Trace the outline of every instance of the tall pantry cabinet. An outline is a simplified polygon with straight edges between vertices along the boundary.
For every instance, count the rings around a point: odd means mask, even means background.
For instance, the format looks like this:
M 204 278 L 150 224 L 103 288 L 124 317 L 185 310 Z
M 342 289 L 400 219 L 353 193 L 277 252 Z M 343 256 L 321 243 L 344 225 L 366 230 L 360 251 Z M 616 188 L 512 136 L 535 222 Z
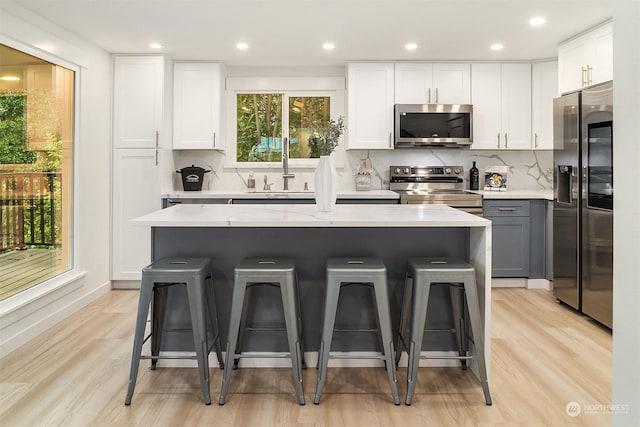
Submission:
M 172 100 L 172 64 L 169 58 L 159 55 L 147 56 L 114 56 L 113 62 L 114 70 L 113 116 L 112 207 L 112 233 L 111 280 L 140 280 L 142 268 L 150 262 L 150 228 L 131 225 L 130 220 L 161 208 L 161 188 L 169 186 L 172 174 L 171 156 L 165 155 L 171 146 L 172 122 L 171 118 Z

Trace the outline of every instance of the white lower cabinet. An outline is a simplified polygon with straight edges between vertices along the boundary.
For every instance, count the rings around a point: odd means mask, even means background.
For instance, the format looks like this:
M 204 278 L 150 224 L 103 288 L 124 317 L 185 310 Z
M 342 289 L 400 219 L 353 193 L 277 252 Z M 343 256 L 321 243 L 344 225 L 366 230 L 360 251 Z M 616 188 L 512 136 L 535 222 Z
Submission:
M 472 103 L 474 108 L 473 127 L 473 140 L 472 149 L 531 149 L 531 64 L 503 64 L 481 63 L 472 65 Z
M 114 149 L 113 164 L 112 253 L 112 280 L 139 280 L 141 276 L 141 269 L 150 263 L 150 227 L 133 226 L 130 220 L 157 210 L 161 208 L 161 201 L 160 178 L 158 172 L 162 151 L 154 149 Z

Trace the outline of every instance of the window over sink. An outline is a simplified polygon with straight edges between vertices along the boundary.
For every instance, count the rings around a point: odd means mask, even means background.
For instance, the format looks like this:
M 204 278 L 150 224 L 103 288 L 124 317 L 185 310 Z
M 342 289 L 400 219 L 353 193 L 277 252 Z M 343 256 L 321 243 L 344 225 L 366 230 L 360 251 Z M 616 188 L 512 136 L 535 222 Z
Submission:
M 228 164 L 233 167 L 269 167 L 278 168 L 282 166 L 283 143 L 287 145 L 291 167 L 312 167 L 317 163 L 316 156 L 309 144 L 309 137 L 321 129 L 332 119 L 336 120 L 344 111 L 344 79 L 328 78 L 309 79 L 305 78 L 282 79 L 231 78 L 227 79 L 227 111 L 231 112 L 227 125 L 229 136 Z M 340 145 L 344 145 L 344 141 L 340 140 Z

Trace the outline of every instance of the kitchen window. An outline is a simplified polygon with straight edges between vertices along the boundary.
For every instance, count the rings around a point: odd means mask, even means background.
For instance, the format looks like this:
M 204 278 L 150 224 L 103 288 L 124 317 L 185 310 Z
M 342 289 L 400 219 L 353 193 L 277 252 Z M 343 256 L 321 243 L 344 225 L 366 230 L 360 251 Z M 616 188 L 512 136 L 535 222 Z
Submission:
M 75 72 L 66 68 L 0 44 L 0 301 L 5 299 L 72 269 L 72 229 L 73 171 Z
M 232 141 L 229 154 L 234 166 L 268 167 L 279 168 L 282 164 L 283 144 L 287 143 L 291 166 L 305 167 L 315 165 L 317 155 L 312 150 L 309 144 L 309 137 L 324 127 L 332 118 L 337 119 L 344 111 L 344 90 L 297 90 L 303 85 L 293 79 L 296 90 L 276 90 L 270 91 L 245 89 L 252 84 L 243 79 L 241 88 L 228 92 L 229 111 L 233 111 L 227 127 L 230 132 L 228 140 Z M 228 86 L 234 86 L 234 78 L 228 80 Z M 264 81 L 260 80 L 255 86 L 264 86 Z M 274 85 L 278 85 L 279 79 L 273 79 Z

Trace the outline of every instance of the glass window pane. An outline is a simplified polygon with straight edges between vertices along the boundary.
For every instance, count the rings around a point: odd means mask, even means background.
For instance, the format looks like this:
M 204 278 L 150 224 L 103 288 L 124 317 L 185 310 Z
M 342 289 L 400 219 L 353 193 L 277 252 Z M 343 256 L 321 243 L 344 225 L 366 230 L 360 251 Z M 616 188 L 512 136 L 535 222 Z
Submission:
M 301 97 L 289 97 L 289 158 L 302 158 L 319 157 L 312 149 L 309 144 L 309 137 L 315 133 L 324 133 L 330 120 L 330 97 L 326 96 L 305 96 Z
M 0 44 L 0 295 L 0 301 L 72 268 L 72 224 L 74 80 L 74 72 L 64 68 Z
M 236 127 L 237 148 L 236 161 L 241 162 L 281 162 L 282 142 L 282 112 L 283 94 L 237 94 L 237 106 Z

